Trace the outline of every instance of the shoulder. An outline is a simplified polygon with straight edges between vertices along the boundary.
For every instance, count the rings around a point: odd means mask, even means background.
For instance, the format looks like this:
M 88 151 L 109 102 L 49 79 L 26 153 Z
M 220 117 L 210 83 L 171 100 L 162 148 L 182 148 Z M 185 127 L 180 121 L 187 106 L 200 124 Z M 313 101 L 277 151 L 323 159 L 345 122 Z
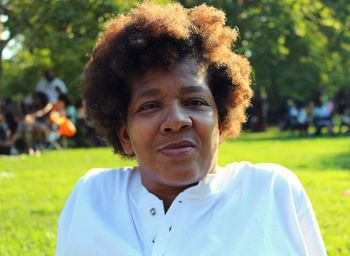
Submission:
M 82 177 L 78 181 L 71 192 L 61 213 L 60 220 L 66 219 L 70 219 L 74 211 L 88 207 L 102 206 L 100 204 L 108 205 L 111 199 L 116 197 L 123 197 L 127 192 L 131 177 L 133 172 L 131 168 L 125 167 L 127 168 L 109 169 L 102 169 L 98 168 L 90 170 Z
M 56 84 L 61 86 L 65 86 L 65 85 L 64 81 L 58 78 L 56 78 L 53 80 L 53 84 Z
M 125 194 L 128 189 L 128 184 L 134 169 L 126 167 L 127 168 L 109 169 L 93 169 L 89 171 L 82 177 L 78 181 L 69 196 L 59 217 L 58 224 L 58 238 L 56 254 L 59 255 L 63 255 L 63 252 L 70 243 L 71 238 L 77 236 L 82 237 L 81 230 L 86 230 L 86 226 L 95 224 L 99 219 L 111 215 L 111 206 L 120 206 L 125 202 L 120 200 L 127 200 Z
M 291 171 L 287 168 L 281 165 L 272 163 L 263 163 L 253 164 L 249 162 L 240 162 L 238 163 L 233 163 L 228 165 L 223 168 L 224 174 L 226 180 L 231 180 L 231 187 L 235 187 L 239 186 L 242 190 L 250 191 L 254 190 L 254 192 L 259 193 L 264 193 L 268 191 L 276 195 L 290 194 L 291 193 L 296 195 L 304 193 L 302 185 L 297 176 Z
M 259 181 L 262 181 L 266 179 L 272 179 L 285 180 L 289 182 L 294 182 L 298 183 L 299 181 L 295 174 L 287 168 L 281 165 L 273 163 L 258 163 L 254 164 L 249 162 L 240 162 L 236 163 L 232 163 L 227 165 L 223 168 L 226 173 L 226 175 L 244 178 L 247 178 Z
M 86 174 L 81 177 L 81 180 L 86 181 L 84 182 L 91 181 L 97 179 L 101 179 L 109 177 L 114 177 L 119 176 L 124 177 L 122 176 L 127 176 L 129 172 L 127 172 L 133 168 L 130 167 L 123 167 L 119 168 L 115 168 L 111 169 L 103 168 L 94 168 L 89 170 Z
M 79 204 L 89 202 L 95 201 L 103 198 L 107 199 L 112 197 L 116 194 L 120 196 L 127 192 L 130 181 L 131 176 L 133 172 L 133 169 L 129 167 L 124 167 L 126 168 L 110 169 L 94 168 L 89 171 L 83 176 L 78 180 L 70 194 L 66 203 L 65 207 L 72 206 L 76 206 L 76 203 L 79 202 Z
M 123 167 L 121 168 L 112 169 L 96 168 L 92 169 L 88 171 L 85 175 L 81 177 L 77 184 L 77 186 L 88 189 L 92 189 L 96 192 L 97 191 L 109 189 L 117 187 L 120 188 L 127 186 L 134 168 L 128 167 Z
M 279 208 L 287 208 L 287 211 L 294 211 L 293 208 L 300 215 L 312 208 L 311 204 L 301 183 L 295 174 L 285 167 L 278 164 L 266 163 L 253 164 L 248 162 L 242 162 L 238 163 L 232 163 L 221 169 L 221 180 L 225 182 L 227 187 L 226 194 L 231 195 L 238 194 L 240 198 L 244 198 L 246 202 L 256 202 L 257 200 L 266 204 L 272 204 Z

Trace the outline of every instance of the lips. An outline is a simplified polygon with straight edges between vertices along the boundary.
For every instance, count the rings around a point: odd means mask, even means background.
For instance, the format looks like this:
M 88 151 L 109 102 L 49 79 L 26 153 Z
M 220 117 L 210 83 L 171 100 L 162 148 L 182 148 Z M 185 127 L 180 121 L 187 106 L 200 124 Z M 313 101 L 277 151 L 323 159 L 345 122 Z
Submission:
M 164 155 L 170 157 L 177 157 L 184 156 L 189 154 L 194 150 L 195 146 L 195 145 L 192 141 L 186 140 L 182 140 L 180 141 L 168 143 L 165 145 L 160 147 L 159 151 Z

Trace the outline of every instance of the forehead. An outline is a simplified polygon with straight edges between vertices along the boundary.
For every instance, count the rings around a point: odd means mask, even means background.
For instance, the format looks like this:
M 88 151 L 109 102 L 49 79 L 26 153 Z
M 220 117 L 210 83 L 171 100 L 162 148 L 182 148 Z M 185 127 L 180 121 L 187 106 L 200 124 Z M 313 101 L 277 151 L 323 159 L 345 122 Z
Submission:
M 140 76 L 134 79 L 131 84 L 133 96 L 136 92 L 138 94 L 144 91 L 146 91 L 152 88 L 165 88 L 171 86 L 181 85 L 181 87 L 191 87 L 193 88 L 197 86 L 203 87 L 203 85 L 206 85 L 206 70 L 203 65 L 201 65 L 194 61 L 190 60 L 185 60 L 176 64 L 169 70 L 159 67 L 150 68 L 149 70 Z

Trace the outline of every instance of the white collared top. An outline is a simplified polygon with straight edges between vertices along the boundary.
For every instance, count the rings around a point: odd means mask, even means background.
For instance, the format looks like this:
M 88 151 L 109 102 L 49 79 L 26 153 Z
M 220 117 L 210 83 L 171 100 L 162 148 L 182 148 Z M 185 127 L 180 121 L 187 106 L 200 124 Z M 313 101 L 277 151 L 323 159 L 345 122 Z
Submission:
M 142 185 L 139 172 L 134 168 L 107 169 L 93 169 L 80 179 L 68 199 L 59 219 L 56 256 L 118 255 L 125 256 L 139 256 L 226 255 L 327 255 L 312 208 L 303 188 L 296 176 L 284 167 L 274 164 L 254 164 L 243 162 L 228 165 L 224 168 L 217 167 L 216 174 L 208 174 L 204 180 L 180 193 L 165 214 L 162 201 L 152 194 Z
M 55 104 L 58 100 L 60 94 L 67 94 L 67 88 L 65 84 L 62 80 L 58 78 L 54 78 L 52 81 L 48 81 L 45 79 L 40 80 L 37 85 L 35 89 L 36 92 L 41 92 L 47 95 L 49 102 Z

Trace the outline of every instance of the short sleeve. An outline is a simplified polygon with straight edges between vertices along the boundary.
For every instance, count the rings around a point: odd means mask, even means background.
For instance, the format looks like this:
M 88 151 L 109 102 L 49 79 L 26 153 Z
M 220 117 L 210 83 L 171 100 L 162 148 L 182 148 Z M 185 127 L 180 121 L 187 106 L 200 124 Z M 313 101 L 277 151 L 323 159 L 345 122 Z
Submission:
M 55 84 L 63 94 L 66 94 L 67 92 L 67 88 L 65 84 L 62 80 L 58 79 L 55 79 Z

